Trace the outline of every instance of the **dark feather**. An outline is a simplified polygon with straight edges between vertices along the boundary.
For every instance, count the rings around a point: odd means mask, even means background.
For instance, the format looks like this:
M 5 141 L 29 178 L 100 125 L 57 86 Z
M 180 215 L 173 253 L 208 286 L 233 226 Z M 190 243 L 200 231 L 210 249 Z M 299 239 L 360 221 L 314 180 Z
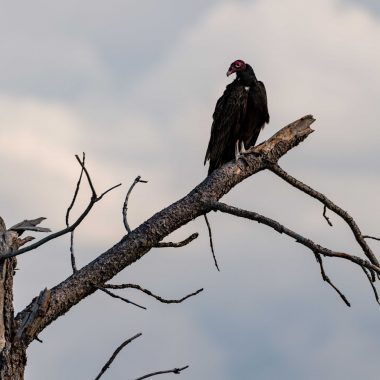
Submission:
M 257 80 L 251 67 L 247 65 L 244 73 L 237 73 L 237 78 L 230 84 L 226 88 L 222 96 L 218 99 L 213 116 L 213 120 L 210 139 L 206 153 L 205 161 L 210 160 L 208 175 L 209 174 L 227 162 L 235 158 L 235 145 L 237 140 L 243 141 L 246 148 L 254 146 L 261 130 L 269 120 L 266 91 L 263 83 Z

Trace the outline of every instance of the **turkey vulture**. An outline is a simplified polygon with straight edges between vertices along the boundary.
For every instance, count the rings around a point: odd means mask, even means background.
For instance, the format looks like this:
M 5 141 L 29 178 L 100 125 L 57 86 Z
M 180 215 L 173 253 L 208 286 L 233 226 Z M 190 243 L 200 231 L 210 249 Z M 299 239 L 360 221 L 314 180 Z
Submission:
M 235 158 L 239 158 L 240 152 L 245 152 L 245 148 L 249 148 L 254 146 L 261 130 L 269 120 L 266 91 L 263 82 L 258 81 L 252 68 L 250 65 L 241 60 L 236 60 L 230 66 L 226 76 L 236 73 L 236 79 L 227 86 L 222 96 L 218 99 L 213 116 L 213 120 L 210 139 L 207 149 L 204 164 L 208 160 L 210 160 L 208 174 L 210 174 L 216 169 Z

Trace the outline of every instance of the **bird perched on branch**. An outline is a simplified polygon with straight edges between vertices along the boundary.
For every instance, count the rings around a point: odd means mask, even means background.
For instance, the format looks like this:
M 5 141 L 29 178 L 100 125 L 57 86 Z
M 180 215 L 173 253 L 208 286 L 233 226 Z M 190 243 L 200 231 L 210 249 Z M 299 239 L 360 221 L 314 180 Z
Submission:
M 210 174 L 216 169 L 235 158 L 237 159 L 249 148 L 254 146 L 261 130 L 265 124 L 269 122 L 269 117 L 266 91 L 263 82 L 258 81 L 251 66 L 242 60 L 236 60 L 230 66 L 227 72 L 227 76 L 236 73 L 236 79 L 227 86 L 222 96 L 218 99 L 213 116 L 213 120 L 210 139 L 207 149 L 204 164 L 209 160 L 209 167 L 208 174 Z

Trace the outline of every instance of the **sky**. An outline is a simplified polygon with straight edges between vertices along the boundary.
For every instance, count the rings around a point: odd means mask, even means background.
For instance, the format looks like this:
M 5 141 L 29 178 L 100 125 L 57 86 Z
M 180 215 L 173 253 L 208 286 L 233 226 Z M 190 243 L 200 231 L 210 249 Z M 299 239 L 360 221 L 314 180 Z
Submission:
M 379 121 L 380 77 L 380 9 L 377 0 L 244 0 L 238 1 L 194 0 L 186 3 L 172 0 L 51 1 L 0 1 L 0 172 L 3 180 L 0 189 L 0 213 L 9 227 L 27 218 L 48 217 L 44 225 L 55 231 L 62 229 L 79 171 L 74 155 L 86 152 L 87 164 L 99 192 L 122 181 L 123 186 L 108 194 L 76 232 L 75 248 L 79 268 L 115 244 L 125 234 L 121 213 L 124 196 L 137 174 L 150 182 L 136 186 L 129 203 L 129 224 L 135 227 L 164 207 L 185 195 L 207 175 L 203 160 L 210 132 L 211 117 L 216 101 L 230 81 L 224 74 L 232 61 L 239 58 L 248 61 L 267 88 L 271 121 L 259 138 L 261 142 L 292 121 L 310 112 L 316 119 L 313 135 L 279 161 L 285 170 L 323 193 L 353 215 L 365 234 L 380 235 Z M 43 343 L 34 342 L 29 349 L 26 380 L 93 379 L 116 347 L 125 339 L 141 331 L 144 335 L 123 349 L 103 379 L 133 379 L 148 372 L 189 365 L 180 379 L 258 380 L 283 379 L 378 379 L 380 310 L 361 271 L 347 263 L 326 259 L 325 270 L 353 304 L 349 310 L 329 286 L 321 280 L 318 266 L 310 251 L 266 227 L 215 212 L 210 216 L 220 273 L 215 270 L 209 250 L 207 229 L 202 219 L 194 221 L 167 238 L 174 241 L 199 231 L 201 237 L 180 250 L 156 249 L 119 274 L 112 283 L 136 283 L 168 298 L 179 298 L 202 287 L 204 292 L 180 305 L 163 305 L 133 290 L 119 294 L 148 307 L 147 312 L 97 293 L 86 299 L 40 334 Z M 362 254 L 346 225 L 330 212 L 332 228 L 323 219 L 321 205 L 269 173 L 259 173 L 233 189 L 222 201 L 266 215 L 332 249 Z M 52 287 L 71 274 L 68 237 L 63 237 L 19 258 L 15 286 L 15 310 L 22 310 L 44 287 Z M 84 208 L 90 192 L 83 187 L 73 218 Z M 380 243 L 369 242 L 376 253 Z M 162 375 L 160 379 L 171 379 L 173 375 Z

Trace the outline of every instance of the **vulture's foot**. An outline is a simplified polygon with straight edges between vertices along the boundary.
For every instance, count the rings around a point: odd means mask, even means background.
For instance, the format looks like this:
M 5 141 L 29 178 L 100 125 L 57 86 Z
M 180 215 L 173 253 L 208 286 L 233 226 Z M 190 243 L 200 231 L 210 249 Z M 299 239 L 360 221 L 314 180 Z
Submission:
M 243 156 L 248 153 L 247 152 L 245 148 L 244 143 L 243 141 L 239 142 L 239 140 L 237 140 L 235 146 L 235 159 L 238 164 L 239 159 L 240 160 L 243 161 L 244 165 L 247 166 L 248 166 L 248 164 L 247 159 Z M 240 148 L 239 150 L 239 146 L 240 144 Z
M 241 156 L 239 148 L 239 140 L 237 140 L 235 144 L 235 159 L 237 162 L 240 157 Z

